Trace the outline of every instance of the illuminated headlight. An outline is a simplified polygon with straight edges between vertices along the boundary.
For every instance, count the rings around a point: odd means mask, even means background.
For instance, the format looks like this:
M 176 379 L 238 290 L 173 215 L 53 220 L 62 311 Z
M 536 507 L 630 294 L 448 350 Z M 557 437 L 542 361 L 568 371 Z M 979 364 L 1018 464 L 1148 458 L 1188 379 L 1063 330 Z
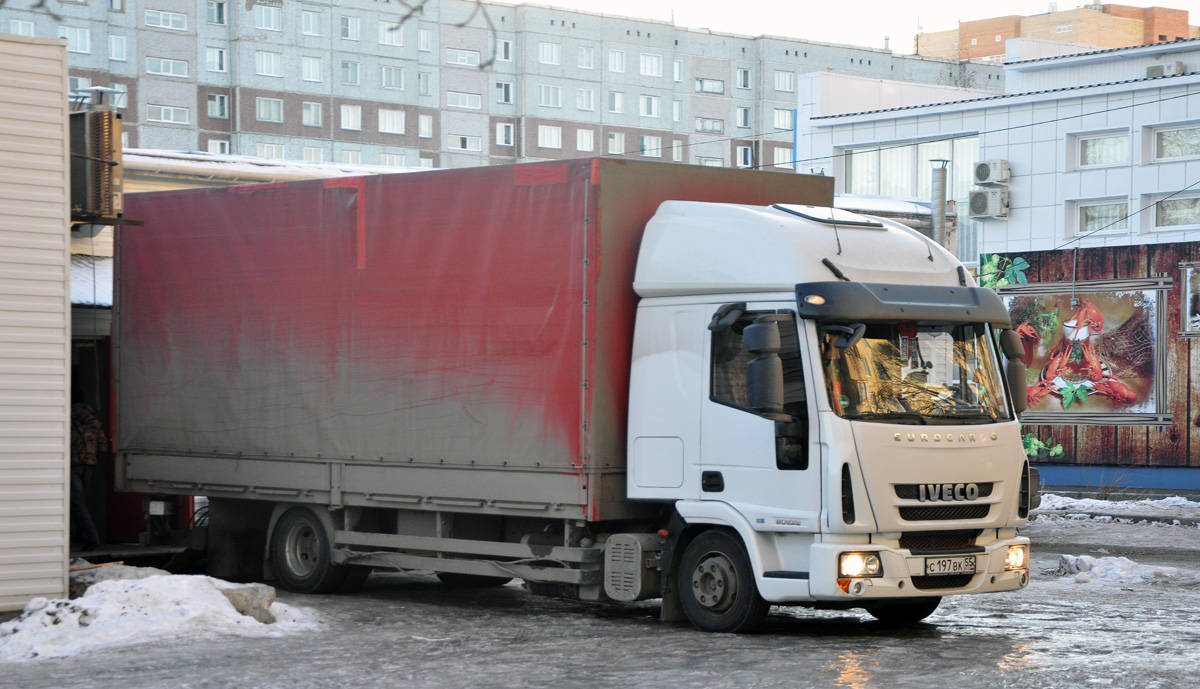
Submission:
M 839 558 L 839 577 L 845 578 L 872 577 L 882 576 L 882 566 L 878 555 L 874 553 L 842 553 Z
M 1013 545 L 1008 548 L 1005 564 L 1005 570 L 1018 570 L 1027 568 L 1028 556 L 1028 551 L 1027 546 L 1021 545 Z

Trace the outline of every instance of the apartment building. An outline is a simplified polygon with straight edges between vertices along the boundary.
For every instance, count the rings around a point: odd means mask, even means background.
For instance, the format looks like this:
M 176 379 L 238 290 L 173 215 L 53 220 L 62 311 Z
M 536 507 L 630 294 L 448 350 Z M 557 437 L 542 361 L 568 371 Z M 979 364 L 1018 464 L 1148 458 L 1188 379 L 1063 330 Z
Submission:
M 55 6 L 60 18 L 9 3 L 0 9 L 0 30 L 26 35 L 65 37 L 69 44 L 73 88 L 105 86 L 117 89 L 129 147 L 220 152 L 291 160 L 405 167 L 459 167 L 600 155 L 622 155 L 707 165 L 790 168 L 797 76 L 818 71 L 999 91 L 1003 85 L 1000 67 L 773 36 L 750 37 L 677 27 L 670 23 L 524 5 L 486 4 L 484 13 L 470 0 L 429 0 L 418 14 L 403 21 L 403 7 L 368 0 L 234 3 L 223 0 L 63 0 Z
M 1046 13 L 1029 16 L 1011 15 L 961 22 L 956 29 L 918 34 L 915 38 L 915 52 L 920 55 L 957 60 L 974 59 L 989 59 L 1000 60 L 1005 56 L 1007 39 L 1019 38 L 1060 42 L 1076 45 L 1081 53 L 1086 48 L 1118 48 L 1183 40 L 1200 37 L 1200 27 L 1189 25 L 1189 10 L 1160 7 L 1145 8 L 1096 2 L 1072 9 L 1059 11 L 1055 2 L 1050 2 Z

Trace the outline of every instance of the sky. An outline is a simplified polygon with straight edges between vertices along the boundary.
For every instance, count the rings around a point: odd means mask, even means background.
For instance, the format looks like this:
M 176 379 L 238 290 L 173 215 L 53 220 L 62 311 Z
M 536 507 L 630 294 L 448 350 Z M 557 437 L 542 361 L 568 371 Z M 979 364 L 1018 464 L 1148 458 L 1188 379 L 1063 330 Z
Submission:
M 756 36 L 765 34 L 875 48 L 885 48 L 884 36 L 892 36 L 888 47 L 896 54 L 913 54 L 913 38 L 918 31 L 932 32 L 956 29 L 958 22 L 1010 15 L 1028 16 L 1047 12 L 1051 3 L 1047 0 L 1006 0 L 1002 2 L 975 0 L 757 0 L 534 0 L 531 4 L 547 5 L 622 16 L 669 21 L 673 18 L 677 26 Z M 1121 4 L 1144 7 L 1156 5 L 1191 10 L 1190 24 L 1200 23 L 1200 0 L 1161 0 L 1157 3 L 1138 0 L 1124 0 Z M 1074 9 L 1085 4 L 1079 0 L 1058 0 L 1057 7 L 1060 11 Z

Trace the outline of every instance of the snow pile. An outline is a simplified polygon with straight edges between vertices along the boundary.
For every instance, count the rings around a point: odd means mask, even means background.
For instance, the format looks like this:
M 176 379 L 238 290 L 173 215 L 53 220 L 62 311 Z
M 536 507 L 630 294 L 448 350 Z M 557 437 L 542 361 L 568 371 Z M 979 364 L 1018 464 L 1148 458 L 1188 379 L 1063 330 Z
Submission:
M 1095 513 L 1099 512 L 1135 518 L 1141 516 L 1148 516 L 1175 518 L 1200 518 L 1200 503 L 1179 496 L 1156 499 L 1128 500 L 1116 501 L 1093 499 L 1078 499 L 1052 494 L 1042 494 L 1038 512 L 1064 512 Z
M 257 637 L 276 637 L 312 629 L 317 626 L 316 612 L 273 602 L 268 609 L 277 621 L 273 624 L 265 624 L 237 610 L 222 590 L 242 590 L 248 588 L 205 576 L 170 575 L 150 568 L 112 566 L 89 570 L 81 577 L 96 580 L 81 597 L 71 600 L 37 598 L 30 602 L 18 618 L 0 625 L 0 662 L 52 657 L 66 657 L 101 648 L 131 645 L 153 640 L 226 634 Z
M 1186 573 L 1176 568 L 1145 565 L 1138 564 L 1124 557 L 1102 557 L 1062 555 L 1057 573 L 1062 576 L 1073 576 L 1076 583 L 1085 584 L 1095 581 L 1108 583 L 1125 584 L 1143 583 L 1147 581 L 1162 580 Z

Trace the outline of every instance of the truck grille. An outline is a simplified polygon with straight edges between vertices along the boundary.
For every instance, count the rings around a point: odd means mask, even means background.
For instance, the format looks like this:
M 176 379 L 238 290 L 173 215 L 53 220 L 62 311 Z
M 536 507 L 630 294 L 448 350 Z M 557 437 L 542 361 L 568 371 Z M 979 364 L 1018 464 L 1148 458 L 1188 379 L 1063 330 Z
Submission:
M 919 488 L 920 484 L 894 484 L 895 493 L 898 498 L 906 500 L 918 500 L 920 495 Z M 978 497 L 987 497 L 991 495 L 995 484 L 991 482 L 976 483 L 979 490 Z
M 899 507 L 900 518 L 905 521 L 934 521 L 980 519 L 986 518 L 990 510 L 990 505 L 978 505 L 923 506 L 903 506 Z
M 975 545 L 975 541 L 980 532 L 978 529 L 969 531 L 923 532 L 904 532 L 899 539 L 900 548 L 912 551 L 965 549 Z
M 939 576 L 913 576 L 911 579 L 914 587 L 921 590 L 938 589 L 952 589 L 966 587 L 969 583 L 975 574 L 959 574 L 961 575 Z

